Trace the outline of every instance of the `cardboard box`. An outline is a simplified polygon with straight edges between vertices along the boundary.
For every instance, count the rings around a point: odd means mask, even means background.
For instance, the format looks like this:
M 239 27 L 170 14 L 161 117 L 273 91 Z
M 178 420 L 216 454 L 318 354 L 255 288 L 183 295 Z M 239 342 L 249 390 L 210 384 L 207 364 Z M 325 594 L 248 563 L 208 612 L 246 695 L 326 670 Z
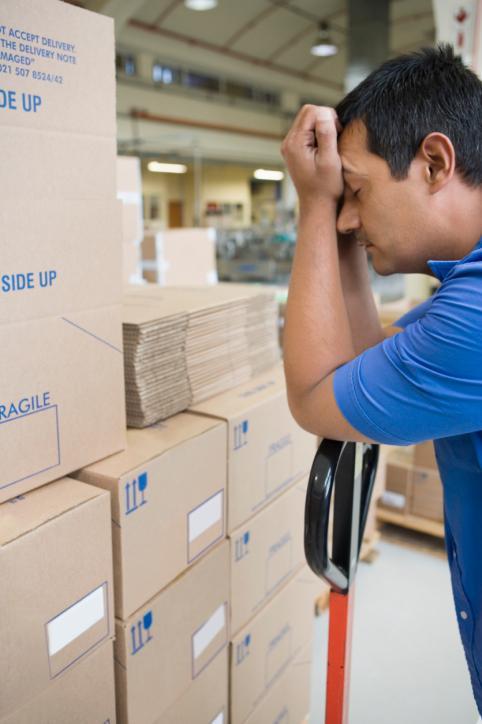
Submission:
M 226 647 L 213 661 L 191 684 L 184 694 L 179 699 L 166 713 L 156 720 L 155 724 L 187 724 L 191 722 L 201 724 L 228 724 L 228 650 Z
M 0 15 L 1 37 L 11 45 L 2 47 L 1 61 L 13 69 L 2 76 L 0 99 L 0 126 L 27 128 L 46 131 L 116 138 L 114 44 L 114 25 L 111 18 L 82 10 L 66 3 L 42 0 L 2 0 Z
M 299 653 L 276 683 L 270 688 L 260 704 L 248 718 L 245 724 L 299 724 L 304 721 L 310 711 L 310 696 L 312 647 L 311 643 Z
M 139 267 L 138 271 L 140 276 L 140 246 L 143 236 L 143 210 L 142 187 L 140 159 L 136 157 L 126 156 L 117 156 L 117 197 L 122 203 L 122 227 L 123 243 L 135 246 L 137 251 L 139 262 Z
M 138 246 L 132 243 L 123 243 L 122 246 L 123 272 L 123 281 L 126 283 L 144 283 L 142 279 L 140 257 L 140 251 Z
M 296 481 L 309 472 L 316 450 L 316 438 L 299 427 L 289 411 L 283 368 L 279 365 L 252 380 L 223 394 L 195 405 L 191 411 L 227 420 L 228 427 L 228 533 L 232 532 Z
M 0 361 L 0 377 L 4 382 L 0 407 L 0 447 L 3 452 L 0 467 L 0 502 L 39 486 L 123 448 L 125 441 L 125 408 L 120 297 L 121 293 L 118 202 L 94 202 L 13 201 L 0 205 L 0 227 L 7 242 L 2 247 L 2 267 L 0 273 L 0 346 L 3 351 Z
M 2 173 L 0 177 L 0 198 L 44 198 L 50 196 L 62 198 L 115 198 L 116 121 L 115 106 L 114 29 L 112 18 L 84 11 L 69 4 L 48 0 L 3 0 L 0 11 L 0 61 L 4 70 L 0 83 L 0 150 L 2 161 Z
M 315 600 L 328 587 L 305 566 L 286 585 L 232 640 L 230 647 L 230 724 L 243 724 L 259 705 L 301 651 L 311 640 L 314 622 L 314 610 Z
M 115 606 L 117 617 L 125 619 L 144 604 L 225 536 L 226 446 L 226 424 L 216 420 L 188 414 L 180 414 L 144 430 L 127 430 L 127 449 L 74 474 L 80 479 L 110 491 L 112 503 L 112 528 L 114 551 Z
M 17 127 L 13 128 L 2 126 L 0 122 L 0 151 L 2 162 L 2 172 L 0 176 L 0 198 L 4 200 L 23 199 L 101 200 L 111 201 L 116 196 L 115 177 L 115 162 L 117 147 L 115 136 L 109 137 L 100 137 L 63 133 L 56 131 L 42 131 Z M 0 120 L 3 115 L 0 108 Z
M 121 284 L 120 206 L 115 201 L 115 146 L 116 130 L 113 20 L 53 0 L 3 0 L 0 10 L 0 59 L 3 71 L 0 81 L 0 150 L 2 157 L 0 224 L 2 231 L 2 257 L 0 271 L 0 344 L 3 351 L 0 363 L 0 378 L 5 382 L 0 401 L 0 449 L 4 452 L 0 466 L 0 503 L 123 448 L 125 437 L 121 312 Z M 74 196 L 82 200 L 66 201 Z
M 74 667 L 92 651 L 113 636 L 113 611 L 112 558 L 109 496 L 103 490 L 66 478 L 0 505 L 0 579 L 2 583 L 0 602 L 0 680 L 3 686 L 0 701 L 0 718 L 10 713 L 48 688 L 67 670 Z
M 50 686 L 14 712 L 1 720 L 1 724 L 64 724 L 115 724 L 115 701 L 113 647 L 112 641 L 108 641 L 83 659 L 74 667 L 61 674 Z
M 250 620 L 263 605 L 276 594 L 292 574 L 305 563 L 304 548 L 304 514 L 307 484 L 308 480 L 304 478 L 246 523 L 231 534 L 231 634 L 235 633 Z
M 413 459 L 412 456 L 398 450 L 390 452 L 387 459 L 386 466 L 386 489 L 379 499 L 378 504 L 380 507 L 395 511 L 401 514 L 407 514 L 410 508 L 412 491 Z
M 435 470 L 418 468 L 413 470 L 412 485 L 412 494 L 410 512 L 414 515 L 427 518 L 441 522 L 443 522 L 444 518 L 443 489 L 439 473 Z
M 201 673 L 208 668 L 225 649 L 228 641 L 229 575 L 229 543 L 224 541 L 126 621 L 116 620 L 115 662 L 118 721 L 122 724 L 150 724 L 170 709 Z
M 435 455 L 433 441 L 427 441 L 414 446 L 414 467 L 430 469 L 438 472 L 438 467 Z
M 143 273 L 147 281 L 153 281 L 163 286 L 203 286 L 207 284 L 214 284 L 218 281 L 216 261 L 216 254 L 215 233 L 213 229 L 207 228 L 184 228 L 178 229 L 168 229 L 157 232 L 146 232 L 142 244 Z

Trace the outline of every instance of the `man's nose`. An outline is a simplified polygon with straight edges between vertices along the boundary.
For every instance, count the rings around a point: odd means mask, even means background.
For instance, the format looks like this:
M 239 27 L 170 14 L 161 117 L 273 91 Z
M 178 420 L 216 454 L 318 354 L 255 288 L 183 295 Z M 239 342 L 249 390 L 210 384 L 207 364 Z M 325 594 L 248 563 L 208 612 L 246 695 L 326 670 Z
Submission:
M 353 204 L 344 202 L 342 206 L 337 218 L 337 222 L 336 226 L 339 233 L 345 235 L 353 233 L 361 228 L 361 224 L 359 216 Z

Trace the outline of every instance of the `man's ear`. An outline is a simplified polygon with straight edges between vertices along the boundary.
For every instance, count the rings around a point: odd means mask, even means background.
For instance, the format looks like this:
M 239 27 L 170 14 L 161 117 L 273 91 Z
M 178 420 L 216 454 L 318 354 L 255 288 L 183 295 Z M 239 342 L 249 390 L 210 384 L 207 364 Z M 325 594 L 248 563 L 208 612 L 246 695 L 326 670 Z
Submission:
M 425 179 L 430 186 L 430 192 L 435 193 L 443 188 L 452 178 L 455 172 L 456 160 L 455 151 L 452 143 L 446 135 L 438 132 L 434 132 L 429 134 L 425 137 L 420 145 L 417 155 L 418 159 L 422 162 L 424 171 Z

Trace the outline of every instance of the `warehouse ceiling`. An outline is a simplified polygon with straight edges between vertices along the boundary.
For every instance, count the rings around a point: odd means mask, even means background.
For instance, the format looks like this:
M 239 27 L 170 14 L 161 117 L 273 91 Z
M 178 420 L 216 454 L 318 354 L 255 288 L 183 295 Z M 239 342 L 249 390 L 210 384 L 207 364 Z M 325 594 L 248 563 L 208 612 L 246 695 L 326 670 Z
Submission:
M 278 113 L 280 121 L 274 133 L 282 135 L 300 102 L 308 101 L 335 105 L 344 93 L 348 51 L 348 3 L 344 0 L 219 0 L 216 9 L 200 12 L 188 9 L 182 0 L 71 0 L 72 4 L 109 15 L 115 19 L 117 48 L 129 52 L 148 53 L 162 63 L 180 64 L 187 68 L 253 84 L 283 95 L 283 106 Z M 435 36 L 432 0 L 390 0 L 389 46 L 391 55 L 432 44 Z M 162 139 L 183 136 L 191 146 L 194 133 L 182 130 L 182 122 L 155 132 L 138 120 L 136 128 L 138 149 L 142 138 L 150 138 L 146 151 L 166 151 Z M 309 52 L 316 39 L 320 21 L 328 21 L 331 38 L 338 48 L 338 54 L 327 58 L 316 58 Z M 214 140 L 210 145 L 207 130 L 197 129 L 194 140 L 203 156 L 219 157 Z M 120 122 L 120 136 L 129 147 L 129 139 L 134 132 L 133 127 Z M 133 83 L 131 90 L 132 108 L 137 107 L 143 99 Z M 272 140 L 269 154 L 269 143 L 265 138 L 266 159 L 273 158 L 279 143 Z M 261 144 L 252 139 L 253 154 L 262 158 Z M 124 89 L 120 95 L 120 108 L 125 113 L 125 98 L 128 91 Z M 226 138 L 226 145 L 234 148 L 233 139 Z M 222 139 L 218 132 L 217 143 Z M 232 152 L 231 161 L 237 157 Z
M 202 59 L 204 53 L 216 55 L 219 69 L 226 60 L 238 62 L 240 73 L 252 75 L 253 69 L 259 79 L 266 71 L 278 74 L 277 85 L 295 86 L 301 80 L 321 88 L 342 92 L 345 72 L 347 39 L 347 3 L 343 0 L 220 0 L 217 8 L 204 12 L 196 12 L 185 7 L 183 0 L 86 0 L 75 4 L 111 15 L 116 21 L 118 39 L 127 45 L 130 38 L 134 46 L 139 46 L 143 34 L 148 46 L 169 53 L 173 43 L 177 43 L 184 58 L 191 58 L 193 51 Z M 431 0 L 392 0 L 390 18 L 390 48 L 394 54 L 432 43 L 434 38 L 434 24 Z M 333 58 L 315 58 L 309 52 L 317 35 L 318 25 L 321 20 L 329 21 L 331 34 L 340 51 Z

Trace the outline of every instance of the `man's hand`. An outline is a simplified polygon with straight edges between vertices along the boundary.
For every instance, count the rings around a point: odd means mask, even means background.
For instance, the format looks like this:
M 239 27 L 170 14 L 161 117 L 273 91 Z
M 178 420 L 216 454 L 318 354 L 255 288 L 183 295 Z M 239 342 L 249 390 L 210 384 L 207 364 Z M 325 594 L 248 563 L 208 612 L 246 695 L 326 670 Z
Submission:
M 298 194 L 301 210 L 319 202 L 328 202 L 336 204 L 343 193 L 343 182 L 341 161 L 337 149 L 337 134 L 341 129 L 336 113 L 333 108 L 310 105 L 305 105 L 299 112 L 281 147 L 281 151 Z

